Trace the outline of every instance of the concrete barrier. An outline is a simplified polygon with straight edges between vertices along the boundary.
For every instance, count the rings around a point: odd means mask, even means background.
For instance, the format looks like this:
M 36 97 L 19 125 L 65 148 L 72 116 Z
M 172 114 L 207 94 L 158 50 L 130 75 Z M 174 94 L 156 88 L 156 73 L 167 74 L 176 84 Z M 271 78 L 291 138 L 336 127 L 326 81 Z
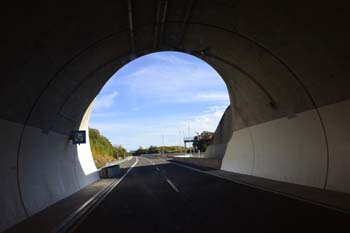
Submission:
M 114 166 L 109 166 L 101 168 L 99 172 L 100 177 L 103 178 L 113 178 L 117 177 L 117 176 L 120 172 L 120 166 L 118 165 L 112 165 Z

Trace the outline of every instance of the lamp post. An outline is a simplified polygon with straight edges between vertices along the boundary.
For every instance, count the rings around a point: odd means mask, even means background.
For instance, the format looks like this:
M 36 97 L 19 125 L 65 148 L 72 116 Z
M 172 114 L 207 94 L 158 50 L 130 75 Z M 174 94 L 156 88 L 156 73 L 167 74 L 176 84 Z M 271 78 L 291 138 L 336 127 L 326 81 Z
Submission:
M 164 135 L 162 135 L 162 153 L 161 153 L 163 157 L 164 155 Z

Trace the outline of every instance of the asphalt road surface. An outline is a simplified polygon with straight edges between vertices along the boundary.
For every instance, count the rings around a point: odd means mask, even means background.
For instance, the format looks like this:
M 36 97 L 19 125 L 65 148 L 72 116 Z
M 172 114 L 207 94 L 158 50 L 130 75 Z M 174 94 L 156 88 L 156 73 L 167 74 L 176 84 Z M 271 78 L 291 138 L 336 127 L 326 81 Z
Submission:
M 304 202 L 250 187 L 217 177 L 202 173 L 156 158 L 139 157 L 136 165 L 111 193 L 79 225 L 74 232 L 119 232 L 123 233 L 134 232 L 140 233 L 201 232 L 219 233 L 226 232 L 350 232 L 350 220 L 349 215 Z M 136 158 L 129 162 L 136 162 Z

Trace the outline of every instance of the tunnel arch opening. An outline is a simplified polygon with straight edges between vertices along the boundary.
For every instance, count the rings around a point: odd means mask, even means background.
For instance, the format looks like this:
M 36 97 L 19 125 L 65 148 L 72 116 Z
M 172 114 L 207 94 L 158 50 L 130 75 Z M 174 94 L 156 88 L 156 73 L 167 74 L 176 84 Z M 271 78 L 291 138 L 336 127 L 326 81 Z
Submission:
M 292 1 L 280 3 L 274 2 L 271 7 L 243 2 L 231 3 L 224 1 L 173 1 L 167 8 L 150 1 L 133 1 L 132 10 L 125 4 L 115 1 L 104 4 L 73 6 L 63 12 L 59 6 L 31 2 L 14 20 L 12 15 L 2 14 L 4 27 L 10 34 L 1 38 L 4 58 L 1 65 L 5 77 L 1 79 L 1 122 L 4 155 L 1 159 L 0 168 L 2 185 L 9 188 L 3 192 L 0 200 L 2 221 L 0 229 L 4 229 L 77 191 L 94 180 L 93 175 L 87 176 L 80 171 L 80 164 L 76 157 L 76 148 L 66 143 L 71 130 L 78 128 L 85 111 L 104 83 L 116 70 L 135 58 L 151 52 L 170 50 L 186 52 L 201 58 L 217 70 L 227 84 L 230 93 L 232 113 L 232 136 L 227 145 L 222 168 L 230 171 L 330 190 L 349 193 L 349 137 L 349 73 L 347 69 L 350 32 L 346 30 L 349 17 L 346 10 L 312 1 L 308 7 L 300 8 Z M 14 5 L 7 12 L 18 12 L 18 6 Z M 105 13 L 93 18 L 97 11 Z
M 106 136 L 120 142 L 131 140 L 130 132 L 133 132 L 132 137 L 134 142 L 136 137 L 142 137 L 127 147 L 135 151 L 138 147 L 163 146 L 183 147 L 183 137 L 188 137 L 207 131 L 214 132 L 224 112 L 228 112 L 230 103 L 226 84 L 215 70 L 202 60 L 186 53 L 170 51 L 163 51 L 144 55 L 128 63 L 113 74 L 103 87 L 94 101 L 90 118 L 93 123 L 91 127 L 100 130 Z M 224 144 L 230 139 L 232 129 L 231 120 L 228 121 L 215 138 L 216 144 Z M 221 150 L 215 149 L 216 156 L 212 153 L 205 156 L 223 158 L 224 145 L 221 145 Z M 119 126 L 128 123 L 127 131 Z M 90 106 L 85 114 L 84 120 L 91 111 Z M 104 156 L 108 159 L 113 159 L 112 156 Z M 141 113 L 143 119 L 138 119 Z M 227 118 L 232 116 L 226 113 Z M 157 123 L 153 120 L 157 118 Z

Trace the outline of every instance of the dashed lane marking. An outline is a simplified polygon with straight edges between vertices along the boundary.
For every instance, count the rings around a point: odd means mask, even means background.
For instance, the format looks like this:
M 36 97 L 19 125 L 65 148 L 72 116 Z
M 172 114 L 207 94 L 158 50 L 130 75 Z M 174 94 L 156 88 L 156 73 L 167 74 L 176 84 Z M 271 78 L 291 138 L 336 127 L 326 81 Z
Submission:
M 179 191 L 175 185 L 167 178 L 166 179 L 166 180 L 173 189 L 177 192 L 179 192 Z

